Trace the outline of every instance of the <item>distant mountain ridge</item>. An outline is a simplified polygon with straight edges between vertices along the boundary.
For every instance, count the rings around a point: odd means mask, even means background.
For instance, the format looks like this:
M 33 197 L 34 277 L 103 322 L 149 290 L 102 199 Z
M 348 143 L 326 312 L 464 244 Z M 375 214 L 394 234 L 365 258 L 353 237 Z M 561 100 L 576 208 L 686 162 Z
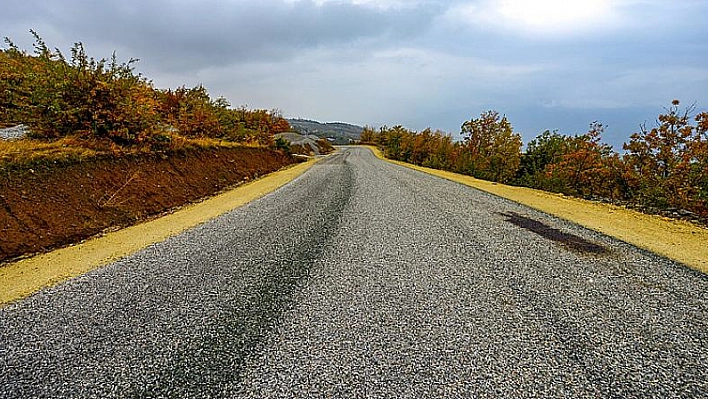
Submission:
M 323 138 L 333 139 L 335 144 L 348 144 L 354 141 L 359 141 L 363 127 L 351 124 L 340 122 L 332 122 L 322 123 L 317 121 L 297 118 L 299 119 L 288 119 L 292 129 L 304 135 L 314 135 Z

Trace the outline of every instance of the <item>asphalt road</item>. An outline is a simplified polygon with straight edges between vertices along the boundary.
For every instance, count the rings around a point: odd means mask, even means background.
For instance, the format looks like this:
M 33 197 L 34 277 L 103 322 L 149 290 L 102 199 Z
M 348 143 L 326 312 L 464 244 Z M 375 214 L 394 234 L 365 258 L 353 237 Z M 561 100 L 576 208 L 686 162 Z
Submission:
M 350 148 L 325 160 L 285 187 L 248 205 L 120 261 L 0 310 L 0 398 L 113 397 L 373 397 L 624 397 L 708 397 L 708 277 L 613 239 L 473 189 L 380 161 L 365 148 Z

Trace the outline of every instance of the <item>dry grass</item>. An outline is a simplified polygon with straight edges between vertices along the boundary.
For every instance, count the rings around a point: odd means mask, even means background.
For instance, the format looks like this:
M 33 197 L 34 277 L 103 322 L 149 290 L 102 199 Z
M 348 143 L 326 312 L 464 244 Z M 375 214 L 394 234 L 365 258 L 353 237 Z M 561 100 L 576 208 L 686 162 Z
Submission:
M 575 223 L 677 261 L 702 272 L 708 273 L 708 229 L 688 222 L 676 220 L 654 215 L 649 215 L 614 205 L 599 203 L 528 188 L 511 186 L 481 180 L 468 176 L 385 159 L 377 148 L 369 146 L 378 157 L 387 161 L 469 186 L 516 202 Z
M 44 161 L 56 161 L 70 159 L 82 159 L 94 157 L 104 151 L 99 151 L 85 146 L 77 145 L 76 140 L 72 138 L 65 138 L 52 142 L 48 142 L 28 139 L 5 141 L 0 141 L 0 164 L 29 164 Z
M 0 167 L 19 167 L 70 161 L 79 161 L 101 156 L 121 156 L 142 153 L 149 153 L 158 151 L 169 152 L 189 148 L 224 148 L 247 147 L 261 147 L 259 143 L 240 143 L 210 138 L 187 138 L 176 134 L 170 136 L 170 142 L 147 145 L 121 146 L 109 141 L 88 140 L 75 137 L 65 137 L 51 142 L 42 140 L 26 139 L 5 141 L 0 139 Z

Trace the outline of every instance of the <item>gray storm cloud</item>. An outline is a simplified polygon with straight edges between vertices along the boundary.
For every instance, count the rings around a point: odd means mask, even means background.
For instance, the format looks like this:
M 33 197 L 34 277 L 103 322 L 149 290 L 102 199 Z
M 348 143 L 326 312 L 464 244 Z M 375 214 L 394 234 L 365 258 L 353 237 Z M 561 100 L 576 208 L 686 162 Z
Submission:
M 52 2 L 5 0 L 0 13 L 0 36 L 8 36 L 24 48 L 32 48 L 28 29 L 36 29 L 50 45 L 67 51 L 73 42 L 82 41 L 92 56 L 107 57 L 115 50 L 120 59 L 141 58 L 137 68 L 161 87 L 203 83 L 214 95 L 224 95 L 233 103 L 265 108 L 280 108 L 286 115 L 369 124 L 405 124 L 414 129 L 430 127 L 456 132 L 462 122 L 489 108 L 505 112 L 527 140 L 545 129 L 559 129 L 565 133 L 581 133 L 593 119 L 610 124 L 608 141 L 617 146 L 644 121 L 651 122 L 674 97 L 708 109 L 708 27 L 704 22 L 708 3 L 700 1 L 614 0 L 587 0 L 593 13 L 583 20 L 568 7 L 542 9 L 560 0 L 538 0 L 527 14 L 559 26 L 544 26 L 544 21 L 524 21 L 524 10 L 502 9 L 515 4 L 524 8 L 524 2 L 491 0 L 459 1 L 243 1 L 106 1 L 66 0 Z M 576 18 L 578 23 L 559 23 L 565 19 Z
M 66 0 L 48 3 L 16 2 L 17 8 L 0 18 L 15 26 L 24 24 L 28 27 L 21 34 L 26 36 L 26 30 L 32 28 L 39 31 L 48 24 L 51 32 L 60 32 L 65 40 L 79 40 L 99 46 L 124 48 L 138 53 L 140 57 L 160 60 L 166 70 L 185 70 L 259 60 L 286 61 L 298 52 L 322 46 L 334 46 L 374 39 L 392 41 L 421 34 L 429 28 L 438 7 L 429 6 L 409 9 L 385 9 L 340 2 L 328 2 L 320 5 L 306 0 L 290 3 L 274 0 L 250 1 L 124 1 L 116 2 Z

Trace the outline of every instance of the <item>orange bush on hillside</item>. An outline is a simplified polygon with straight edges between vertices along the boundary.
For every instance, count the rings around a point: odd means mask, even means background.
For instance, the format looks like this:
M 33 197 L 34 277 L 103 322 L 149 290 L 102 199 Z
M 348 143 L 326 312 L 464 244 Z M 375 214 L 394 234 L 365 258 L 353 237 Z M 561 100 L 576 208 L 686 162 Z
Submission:
M 125 63 L 118 63 L 114 54 L 110 60 L 89 58 L 80 42 L 71 47 L 71 57 L 67 59 L 59 50 L 51 50 L 33 30 L 35 53 L 29 54 L 5 39 L 6 47 L 0 50 L 0 126 L 9 126 L 22 123 L 29 126 L 32 138 L 52 140 L 68 136 L 76 136 L 93 140 L 106 140 L 119 145 L 152 144 L 169 143 L 175 135 L 191 138 L 211 138 L 262 145 L 273 145 L 273 134 L 289 130 L 289 123 L 276 111 L 233 109 L 223 97 L 213 101 L 203 86 L 162 90 L 155 89 L 150 81 L 134 72 L 133 65 L 137 60 L 132 59 Z
M 650 130 L 645 129 L 631 136 L 629 142 L 624 144 L 625 154 L 619 154 L 600 139 L 605 127 L 594 121 L 586 133 L 572 136 L 546 131 L 528 143 L 526 152 L 522 153 L 520 136 L 514 133 L 508 120 L 494 111 L 488 111 L 462 125 L 461 132 L 464 138 L 461 142 L 453 142 L 450 135 L 428 129 L 418 133 L 399 126 L 391 128 L 384 126 L 377 130 L 367 127 L 360 138 L 362 142 L 379 146 L 387 157 L 424 166 L 467 174 L 483 179 L 509 183 L 582 197 L 616 201 L 649 209 L 674 211 L 686 215 L 692 213 L 701 218 L 708 219 L 708 111 L 692 117 L 693 107 L 679 111 L 679 101 L 674 100 L 670 108 L 658 117 L 658 125 Z

